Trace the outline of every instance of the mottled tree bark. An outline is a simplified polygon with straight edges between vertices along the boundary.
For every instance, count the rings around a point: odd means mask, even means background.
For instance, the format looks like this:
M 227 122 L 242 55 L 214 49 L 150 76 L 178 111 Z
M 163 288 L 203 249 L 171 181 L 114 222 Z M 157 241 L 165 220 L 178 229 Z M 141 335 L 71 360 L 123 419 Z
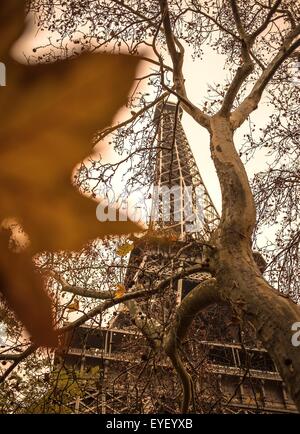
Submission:
M 257 336 L 272 357 L 296 405 L 300 410 L 300 350 L 291 344 L 292 333 L 291 328 L 294 322 L 299 321 L 300 311 L 296 304 L 273 289 L 262 276 L 253 258 L 251 247 L 251 238 L 255 223 L 255 206 L 245 170 L 235 149 L 233 138 L 233 129 L 228 118 L 217 116 L 211 119 L 211 152 L 220 182 L 222 193 L 222 215 L 217 244 L 217 252 L 214 264 L 216 277 L 221 298 L 229 303 L 242 321 L 247 321 L 253 325 Z

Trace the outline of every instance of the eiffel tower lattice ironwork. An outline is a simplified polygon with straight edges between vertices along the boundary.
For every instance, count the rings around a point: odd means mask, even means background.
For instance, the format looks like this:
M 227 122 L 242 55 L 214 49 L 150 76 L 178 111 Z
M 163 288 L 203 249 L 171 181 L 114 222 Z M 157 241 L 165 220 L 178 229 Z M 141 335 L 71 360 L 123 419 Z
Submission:
M 159 124 L 158 135 L 158 149 L 155 173 L 155 185 L 151 216 L 156 218 L 149 227 L 157 231 L 162 229 L 166 232 L 176 234 L 180 240 L 194 239 L 207 239 L 212 231 L 218 226 L 219 216 L 206 188 L 198 169 L 196 162 L 190 147 L 181 122 L 182 110 L 179 105 L 171 103 L 162 103 L 156 108 L 155 119 Z
M 206 254 L 204 245 L 218 225 L 219 217 L 200 175 L 181 123 L 181 111 L 178 104 L 166 102 L 156 107 L 155 120 L 158 124 L 158 140 L 151 218 L 147 235 L 135 241 L 128 264 L 124 284 L 128 292 L 142 288 L 150 291 L 161 286 L 162 291 L 141 301 L 131 301 L 119 306 L 107 327 L 97 328 L 87 326 L 79 327 L 66 341 L 64 351 L 64 363 L 82 374 L 82 393 L 66 404 L 67 411 L 82 413 L 172 413 L 180 412 L 180 383 L 169 360 L 157 346 L 174 317 L 176 308 L 185 296 L 200 282 L 209 277 L 206 267 Z M 193 411 L 246 413 L 259 412 L 296 412 L 295 407 L 288 396 L 276 368 L 267 353 L 253 337 L 253 332 L 241 329 L 235 324 L 231 310 L 225 305 L 211 307 L 198 315 L 190 331 L 189 338 L 182 348 L 190 375 L 194 377 L 195 396 Z M 94 367 L 98 368 L 97 381 L 93 376 L 89 382 L 87 372 Z M 167 204 L 170 212 L 165 220 L 165 208 Z M 179 272 L 183 278 L 172 279 Z M 192 266 L 194 271 L 188 273 Z

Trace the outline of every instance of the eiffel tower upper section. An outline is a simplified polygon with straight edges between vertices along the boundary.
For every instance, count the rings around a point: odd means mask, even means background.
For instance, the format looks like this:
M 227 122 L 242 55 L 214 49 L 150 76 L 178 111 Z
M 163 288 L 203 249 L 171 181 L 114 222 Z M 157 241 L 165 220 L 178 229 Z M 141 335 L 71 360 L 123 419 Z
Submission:
M 219 222 L 219 217 L 216 209 L 203 182 L 183 128 L 181 121 L 182 115 L 182 110 L 178 104 L 167 102 L 163 102 L 156 107 L 154 119 L 158 124 L 158 146 L 155 173 L 154 186 L 150 227 L 150 231 L 171 233 L 179 239 L 183 241 L 190 239 L 207 239 L 212 231 L 216 228 Z M 167 212 L 169 206 L 169 216 Z

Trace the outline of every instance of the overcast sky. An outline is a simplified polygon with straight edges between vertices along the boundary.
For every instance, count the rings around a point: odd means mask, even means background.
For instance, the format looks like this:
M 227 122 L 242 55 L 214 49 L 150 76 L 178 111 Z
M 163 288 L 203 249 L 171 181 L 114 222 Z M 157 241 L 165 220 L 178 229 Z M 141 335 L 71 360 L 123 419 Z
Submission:
M 191 52 L 187 48 L 185 56 L 184 72 L 186 79 L 186 85 L 188 94 L 191 98 L 192 102 L 200 107 L 203 103 L 203 98 L 208 95 L 207 91 L 208 85 L 220 82 L 223 83 L 227 73 L 224 69 L 224 57 L 219 55 L 208 47 L 204 48 L 203 60 L 192 61 Z M 219 212 L 221 211 L 221 198 L 219 184 L 212 161 L 210 157 L 209 142 L 209 136 L 206 130 L 198 125 L 189 115 L 183 114 L 183 125 L 202 177 L 211 196 Z M 14 56 L 19 60 L 24 60 L 24 54 L 27 56 L 32 54 L 32 49 L 37 46 L 43 45 L 44 42 L 48 40 L 49 34 L 45 32 L 36 33 L 36 29 L 30 28 L 25 33 L 15 45 L 13 52 Z M 246 166 L 250 178 L 255 173 L 265 168 L 266 164 L 266 159 L 262 151 Z M 263 102 L 259 108 L 250 118 L 260 127 L 265 127 L 267 117 L 271 112 Z M 122 121 L 130 116 L 129 110 L 123 109 L 116 116 L 115 121 Z M 236 143 L 239 145 L 243 140 L 243 135 L 247 130 L 247 124 L 236 133 Z M 143 74 L 152 67 L 150 63 L 144 63 L 140 68 L 140 73 Z M 105 157 L 107 161 L 116 161 L 117 157 L 112 150 Z

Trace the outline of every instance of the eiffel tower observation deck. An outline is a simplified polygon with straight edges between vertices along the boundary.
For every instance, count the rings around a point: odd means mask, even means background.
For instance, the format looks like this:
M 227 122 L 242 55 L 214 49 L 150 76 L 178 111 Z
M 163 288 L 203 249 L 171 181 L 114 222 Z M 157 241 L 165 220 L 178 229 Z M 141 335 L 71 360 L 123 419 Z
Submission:
M 207 250 L 218 226 L 219 216 L 201 177 L 181 123 L 182 112 L 178 104 L 164 102 L 156 108 L 154 120 L 158 123 L 157 153 L 150 225 L 146 235 L 135 241 L 129 259 L 124 284 L 127 292 L 143 289 L 149 290 L 149 296 L 120 305 L 105 328 L 83 326 L 76 329 L 66 340 L 59 359 L 67 366 L 72 366 L 82 377 L 82 392 L 68 403 L 67 408 L 73 412 L 84 413 L 180 413 L 183 392 L 181 381 L 172 362 L 163 349 L 164 337 L 174 319 L 176 309 L 188 294 L 202 281 L 210 277 Z M 193 384 L 193 399 L 189 411 L 203 413 L 251 413 L 296 412 L 296 408 L 287 394 L 285 387 L 271 359 L 246 325 L 241 330 L 229 306 L 217 304 L 209 307 L 198 314 L 180 348 L 182 362 Z M 98 373 L 93 374 L 89 380 L 89 371 Z

